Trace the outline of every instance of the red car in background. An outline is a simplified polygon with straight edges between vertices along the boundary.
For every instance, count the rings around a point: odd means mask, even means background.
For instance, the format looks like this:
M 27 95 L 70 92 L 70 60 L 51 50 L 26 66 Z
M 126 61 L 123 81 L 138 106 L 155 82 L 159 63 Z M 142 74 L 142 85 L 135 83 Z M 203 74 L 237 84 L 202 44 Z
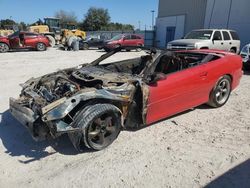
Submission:
M 9 51 L 13 49 L 34 49 L 38 51 L 45 51 L 49 45 L 50 47 L 48 38 L 42 35 L 36 33 L 28 32 L 16 32 L 6 37 L 0 37 L 0 53 L 8 52 Z
M 143 40 L 142 36 L 135 34 L 121 34 L 117 35 L 110 40 L 106 41 L 104 44 L 104 49 L 105 51 L 109 51 L 115 48 L 116 48 L 124 46 L 140 46 L 138 47 L 144 46 L 144 38 Z M 126 48 L 127 52 L 128 51 L 132 50 L 130 48 Z M 141 49 L 142 48 L 137 48 L 137 51 L 140 51 Z

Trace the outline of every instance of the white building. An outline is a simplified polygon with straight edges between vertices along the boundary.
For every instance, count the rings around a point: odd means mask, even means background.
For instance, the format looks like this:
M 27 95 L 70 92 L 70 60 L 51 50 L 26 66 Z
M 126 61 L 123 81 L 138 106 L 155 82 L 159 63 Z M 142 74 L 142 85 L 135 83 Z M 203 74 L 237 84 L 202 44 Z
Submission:
M 242 44 L 250 43 L 250 20 L 249 16 L 250 8 L 250 0 L 159 0 L 159 8 L 158 17 L 156 21 L 156 41 L 158 47 L 165 47 L 168 42 L 175 39 L 179 39 L 189 32 L 194 29 L 208 28 L 225 29 L 232 29 L 237 31 L 240 37 Z

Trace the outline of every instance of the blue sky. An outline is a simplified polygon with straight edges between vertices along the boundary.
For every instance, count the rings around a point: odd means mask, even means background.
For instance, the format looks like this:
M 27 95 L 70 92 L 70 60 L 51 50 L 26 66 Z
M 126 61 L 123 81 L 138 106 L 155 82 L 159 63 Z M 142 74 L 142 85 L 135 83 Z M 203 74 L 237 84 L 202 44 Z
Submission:
M 111 17 L 111 21 L 114 22 L 126 23 L 134 25 L 137 29 L 139 26 L 139 20 L 141 23 L 141 29 L 145 27 L 145 23 L 148 29 L 152 24 L 152 15 L 151 10 L 156 10 L 155 16 L 157 16 L 158 4 L 158 0 L 42 0 L 38 1 L 34 0 L 0 0 L 0 19 L 11 18 L 18 22 L 23 21 L 28 23 L 32 23 L 36 21 L 45 17 L 54 16 L 54 13 L 59 10 L 74 11 L 77 16 L 79 21 L 83 19 L 84 15 L 90 7 L 95 7 L 104 8 L 108 9 Z

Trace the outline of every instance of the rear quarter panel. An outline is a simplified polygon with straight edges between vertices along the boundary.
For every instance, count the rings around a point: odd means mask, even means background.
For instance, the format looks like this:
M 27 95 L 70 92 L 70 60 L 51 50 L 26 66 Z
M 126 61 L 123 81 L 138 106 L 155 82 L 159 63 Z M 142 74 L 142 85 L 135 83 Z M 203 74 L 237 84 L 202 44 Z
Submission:
M 45 44 L 47 48 L 48 47 L 50 46 L 48 38 L 43 36 L 39 36 L 38 38 L 38 42 L 41 42 Z
M 8 38 L 6 37 L 7 38 L 4 37 L 2 38 L 0 38 L 0 42 L 5 43 L 10 47 L 10 43 Z
M 209 95 L 213 88 L 221 77 L 225 75 L 229 75 L 231 77 L 232 81 L 232 90 L 233 90 L 239 85 L 241 77 L 242 77 L 242 59 L 240 56 L 230 53 L 226 54 L 225 55 L 225 56 L 217 60 L 209 62 L 206 65 L 206 71 L 208 72 L 207 81 L 206 85 L 207 84 L 209 91 Z

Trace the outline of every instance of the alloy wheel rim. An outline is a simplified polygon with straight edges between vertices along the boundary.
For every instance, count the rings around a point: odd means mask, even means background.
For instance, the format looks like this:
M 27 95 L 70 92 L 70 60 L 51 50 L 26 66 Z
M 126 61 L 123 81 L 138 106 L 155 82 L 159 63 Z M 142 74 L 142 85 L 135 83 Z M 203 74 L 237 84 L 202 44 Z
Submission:
M 221 80 L 216 89 L 216 95 L 215 93 L 216 102 L 220 104 L 222 104 L 226 102 L 229 96 L 230 92 L 230 82 L 228 80 L 224 79 L 222 80 Z
M 93 145 L 101 147 L 105 147 L 112 143 L 116 137 L 118 130 L 114 122 L 114 117 L 108 114 L 105 114 L 95 119 L 91 125 L 88 130 L 88 139 L 91 145 Z
M 0 44 L 0 50 L 1 52 L 5 52 L 8 51 L 8 48 L 6 44 Z
M 38 48 L 39 50 L 43 50 L 44 49 L 44 45 L 42 44 L 38 44 Z

